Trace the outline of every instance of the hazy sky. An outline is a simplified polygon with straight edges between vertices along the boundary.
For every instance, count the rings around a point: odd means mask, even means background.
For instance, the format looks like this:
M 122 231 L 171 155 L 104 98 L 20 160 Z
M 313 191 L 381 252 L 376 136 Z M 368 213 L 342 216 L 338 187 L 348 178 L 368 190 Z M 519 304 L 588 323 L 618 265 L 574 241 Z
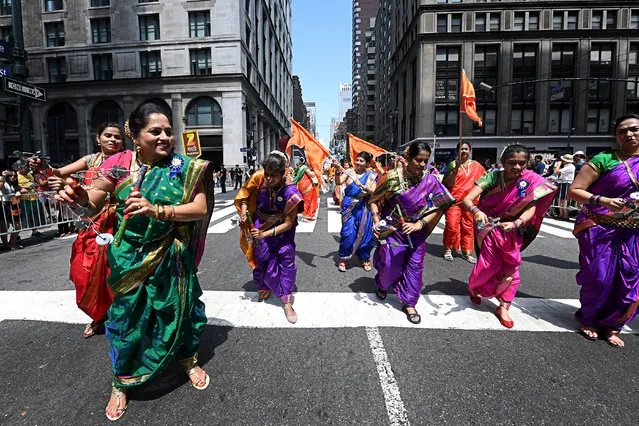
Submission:
M 331 117 L 338 115 L 338 96 L 340 83 L 351 83 L 352 77 L 352 1 L 346 0 L 292 0 L 292 11 L 293 74 L 300 77 L 304 102 L 315 101 L 317 109 L 317 130 L 323 142 L 328 143 L 329 139 Z

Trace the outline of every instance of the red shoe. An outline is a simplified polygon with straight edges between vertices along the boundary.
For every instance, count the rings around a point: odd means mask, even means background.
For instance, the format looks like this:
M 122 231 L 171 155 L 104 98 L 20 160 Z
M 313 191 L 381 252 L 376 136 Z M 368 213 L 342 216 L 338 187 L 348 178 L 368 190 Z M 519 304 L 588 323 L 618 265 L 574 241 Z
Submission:
M 505 320 L 500 314 L 500 308 L 505 308 L 504 306 L 500 306 L 496 308 L 495 314 L 498 318 L 502 326 L 503 326 L 510 329 L 514 327 L 514 321 L 510 320 Z

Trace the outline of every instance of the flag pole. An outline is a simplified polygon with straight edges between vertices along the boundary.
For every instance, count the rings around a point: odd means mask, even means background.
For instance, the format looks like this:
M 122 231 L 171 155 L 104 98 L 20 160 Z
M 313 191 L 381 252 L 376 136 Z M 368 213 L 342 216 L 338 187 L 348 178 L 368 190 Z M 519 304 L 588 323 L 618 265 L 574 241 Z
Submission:
M 463 74 L 464 76 L 466 70 L 462 69 L 462 75 L 460 75 L 459 90 L 460 107 L 459 118 L 459 142 L 461 147 L 462 138 L 463 126 L 462 119 L 463 121 L 463 111 L 461 110 L 461 106 L 464 101 L 463 98 Z

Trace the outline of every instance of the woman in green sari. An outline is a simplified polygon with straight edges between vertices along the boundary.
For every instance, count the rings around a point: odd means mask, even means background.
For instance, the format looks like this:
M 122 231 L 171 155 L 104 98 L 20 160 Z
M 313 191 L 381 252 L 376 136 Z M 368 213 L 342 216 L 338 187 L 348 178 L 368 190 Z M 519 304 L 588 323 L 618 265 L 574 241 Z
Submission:
M 202 253 L 213 200 L 213 186 L 208 184 L 207 162 L 192 159 L 173 153 L 174 139 L 168 117 L 155 104 L 143 104 L 132 113 L 124 130 L 137 146 L 136 152 L 128 151 L 113 156 L 103 163 L 102 172 L 88 192 L 79 187 L 66 186 L 59 197 L 91 210 L 100 210 L 109 192 L 118 200 L 116 229 L 123 230 L 121 240 L 118 234 L 107 252 L 111 271 L 107 281 L 114 297 L 106 325 L 106 334 L 110 344 L 109 352 L 114 373 L 111 397 L 106 408 L 106 416 L 111 420 L 118 420 L 127 408 L 126 389 L 144 383 L 166 367 L 171 360 L 176 358 L 198 390 L 206 389 L 210 377 L 196 364 L 201 335 L 207 320 L 196 271 Z M 123 173 L 112 173 L 119 168 Z

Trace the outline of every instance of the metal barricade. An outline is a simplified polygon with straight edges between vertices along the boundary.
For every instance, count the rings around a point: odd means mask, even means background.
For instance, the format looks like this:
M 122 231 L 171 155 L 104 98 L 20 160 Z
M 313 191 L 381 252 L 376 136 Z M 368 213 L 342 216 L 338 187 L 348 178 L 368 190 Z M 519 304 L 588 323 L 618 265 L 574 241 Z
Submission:
M 59 225 L 74 223 L 78 221 L 78 217 L 70 208 L 66 202 L 59 201 L 54 198 L 56 191 L 48 191 L 46 192 L 37 192 L 26 194 L 11 194 L 2 196 L 2 209 L 0 213 L 0 220 L 5 226 L 0 229 L 0 235 L 3 236 L 26 231 L 33 231 Z

